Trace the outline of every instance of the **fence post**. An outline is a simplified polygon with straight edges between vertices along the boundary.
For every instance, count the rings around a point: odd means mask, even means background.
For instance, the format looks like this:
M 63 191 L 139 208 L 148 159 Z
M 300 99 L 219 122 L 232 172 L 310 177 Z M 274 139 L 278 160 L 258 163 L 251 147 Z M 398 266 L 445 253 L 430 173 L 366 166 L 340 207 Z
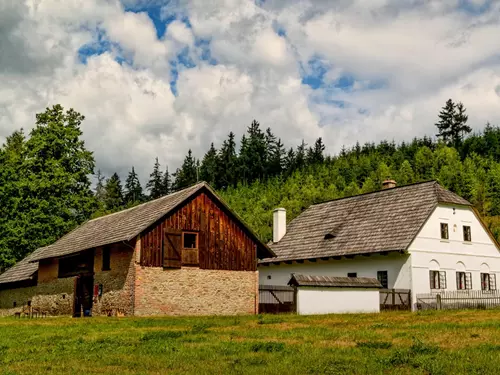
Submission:
M 436 300 L 437 310 L 441 310 L 442 306 L 441 296 L 439 293 L 436 297 Z

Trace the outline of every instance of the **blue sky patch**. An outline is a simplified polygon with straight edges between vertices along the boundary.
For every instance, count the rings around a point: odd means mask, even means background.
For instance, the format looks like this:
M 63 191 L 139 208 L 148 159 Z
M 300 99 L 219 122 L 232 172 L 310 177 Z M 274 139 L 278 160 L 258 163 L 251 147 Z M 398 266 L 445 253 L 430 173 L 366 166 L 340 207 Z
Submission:
M 217 60 L 211 56 L 211 51 L 210 47 L 211 43 L 211 39 L 207 39 L 197 38 L 195 41 L 195 47 L 197 47 L 200 51 L 200 59 L 207 62 L 211 65 L 217 65 Z
M 305 68 L 301 63 L 300 69 L 302 77 L 302 83 L 307 85 L 314 89 L 320 88 L 324 83 L 324 77 L 330 68 L 327 64 L 324 63 L 320 58 L 314 58 L 309 60 Z
M 485 3 L 478 5 L 473 2 L 474 1 L 468 0 L 460 0 L 459 3 L 458 9 L 468 14 L 477 16 L 483 14 L 487 12 L 491 9 L 492 1 L 493 0 L 487 0 L 483 2 Z
M 86 64 L 88 59 L 90 56 L 99 55 L 103 53 L 111 51 L 111 43 L 105 39 L 105 34 L 103 30 L 97 29 L 97 40 L 91 42 L 80 47 L 78 51 L 78 57 L 81 63 Z

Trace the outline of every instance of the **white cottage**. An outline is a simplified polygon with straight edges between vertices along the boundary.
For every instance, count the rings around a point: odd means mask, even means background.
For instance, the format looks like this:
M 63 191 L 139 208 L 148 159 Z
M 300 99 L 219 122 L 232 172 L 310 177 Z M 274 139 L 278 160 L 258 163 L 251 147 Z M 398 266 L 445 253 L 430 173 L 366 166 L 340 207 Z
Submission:
M 366 277 L 377 278 L 385 289 L 399 289 L 411 291 L 413 310 L 417 305 L 417 295 L 449 291 L 487 291 L 496 290 L 496 279 L 500 269 L 500 247 L 470 203 L 459 196 L 445 189 L 435 181 L 395 187 L 395 181 L 385 181 L 383 190 L 377 192 L 339 199 L 311 206 L 286 226 L 286 211 L 281 208 L 274 211 L 274 237 L 271 247 L 278 257 L 261 260 L 259 265 L 260 285 L 287 285 L 293 273 L 315 276 Z

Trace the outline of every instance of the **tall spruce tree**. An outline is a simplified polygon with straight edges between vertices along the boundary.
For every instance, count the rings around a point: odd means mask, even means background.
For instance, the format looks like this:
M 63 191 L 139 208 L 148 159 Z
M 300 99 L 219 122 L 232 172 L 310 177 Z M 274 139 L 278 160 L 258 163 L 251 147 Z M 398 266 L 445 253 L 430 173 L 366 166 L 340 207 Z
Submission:
M 171 176 L 167 167 L 163 175 L 162 188 L 162 195 L 167 195 L 171 193 L 172 187 L 172 183 Z
M 297 169 L 301 169 L 305 167 L 307 163 L 306 154 L 306 149 L 307 145 L 303 139 L 301 143 L 297 148 L 297 150 L 295 154 L 295 168 Z
M 455 148 L 459 149 L 461 145 L 466 134 L 468 134 L 472 131 L 471 127 L 467 123 L 468 119 L 468 115 L 466 115 L 466 110 L 463 104 L 460 101 L 456 106 L 456 112 L 453 119 L 453 124 L 451 130 L 451 139 Z
M 163 173 L 161 172 L 158 157 L 156 157 L 155 162 L 152 173 L 150 174 L 150 178 L 145 187 L 149 190 L 149 199 L 156 199 L 162 196 L 164 191 L 163 185 L 164 181 Z
M 219 188 L 217 172 L 219 163 L 217 150 L 215 148 L 212 142 L 210 148 L 203 158 L 200 168 L 200 179 L 207 182 L 214 187 Z
M 437 137 L 441 138 L 445 142 L 449 142 L 452 137 L 452 127 L 453 129 L 456 113 L 456 106 L 452 99 L 448 99 L 445 105 L 439 113 L 438 117 L 439 121 L 435 124 L 438 129 Z
M 324 146 L 321 136 L 315 142 L 314 146 L 309 148 L 307 154 L 307 163 L 310 165 L 320 164 L 324 162 L 325 158 L 324 157 L 325 144 Z
M 96 178 L 97 182 L 96 180 L 95 196 L 98 204 L 101 209 L 104 208 L 105 204 L 105 178 L 100 169 L 97 171 Z
M 106 210 L 111 211 L 117 211 L 122 208 L 123 208 L 124 204 L 124 194 L 119 175 L 115 172 L 106 182 L 105 187 L 105 206 Z
M 127 177 L 125 185 L 125 197 L 124 195 L 125 204 L 129 206 L 139 203 L 143 201 L 143 191 L 137 174 L 133 166 Z
M 241 161 L 240 166 L 243 171 L 243 176 L 244 180 L 250 183 L 258 179 L 263 180 L 266 174 L 266 169 L 267 147 L 265 135 L 260 128 L 260 124 L 256 121 L 254 119 L 248 128 L 246 137 L 242 137 L 240 156 Z
M 223 143 L 221 148 L 218 154 L 217 171 L 216 171 L 218 178 L 217 188 L 226 188 L 231 186 L 235 186 L 240 178 L 238 165 L 239 160 L 237 155 L 236 150 L 235 136 L 233 132 L 230 132 L 227 139 Z
M 175 180 L 174 184 L 175 186 L 175 190 L 179 190 L 187 187 L 194 184 L 198 181 L 198 164 L 196 160 L 192 155 L 191 149 L 189 149 L 188 154 L 185 158 L 181 168 L 176 170 L 175 176 Z

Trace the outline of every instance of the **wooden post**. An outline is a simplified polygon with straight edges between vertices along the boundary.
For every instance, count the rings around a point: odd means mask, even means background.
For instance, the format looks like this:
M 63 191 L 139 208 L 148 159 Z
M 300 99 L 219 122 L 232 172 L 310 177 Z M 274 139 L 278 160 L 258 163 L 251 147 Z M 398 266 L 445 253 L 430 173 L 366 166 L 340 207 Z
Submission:
M 436 300 L 437 310 L 441 310 L 442 306 L 441 296 L 439 293 L 436 297 Z

